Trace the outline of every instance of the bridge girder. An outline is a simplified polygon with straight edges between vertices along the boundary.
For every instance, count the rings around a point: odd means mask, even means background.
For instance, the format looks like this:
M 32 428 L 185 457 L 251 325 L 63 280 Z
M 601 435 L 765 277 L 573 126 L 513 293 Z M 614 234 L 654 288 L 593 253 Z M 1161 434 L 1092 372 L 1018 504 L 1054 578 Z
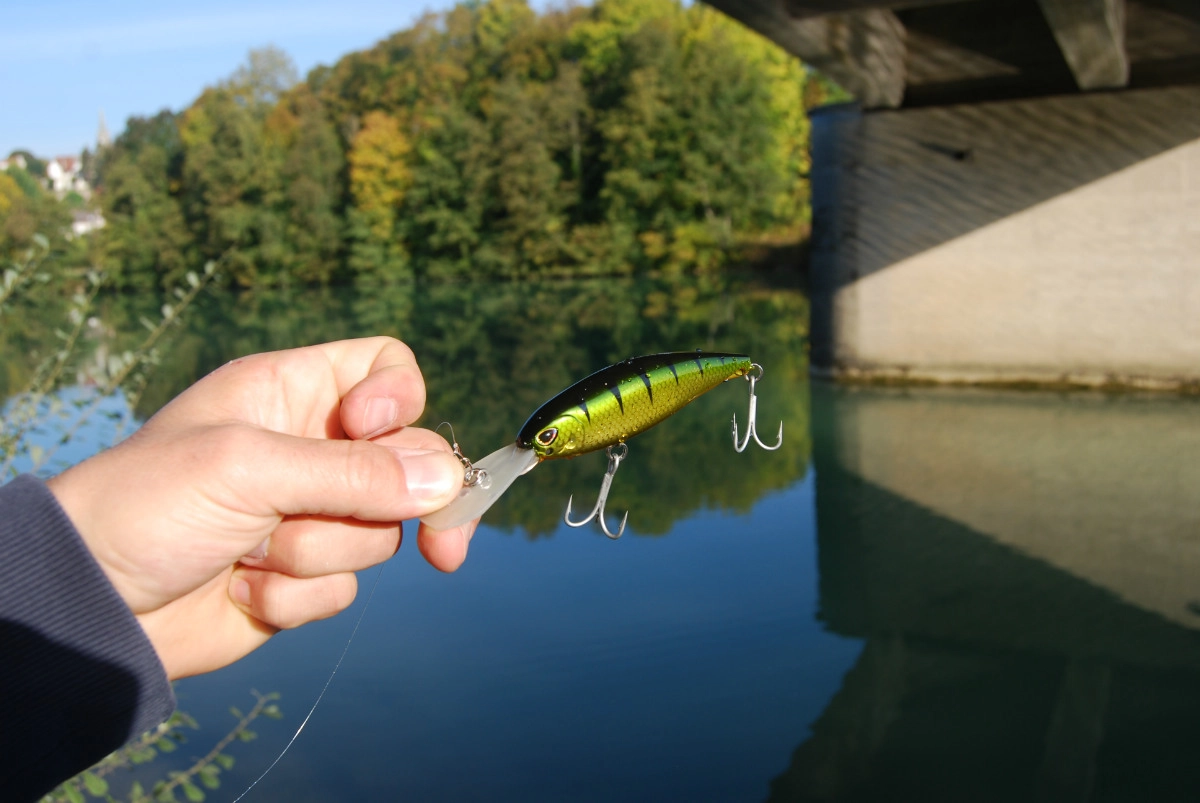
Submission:
M 987 0 L 718 0 L 704 2 L 749 26 L 833 79 L 856 98 L 863 108 L 897 108 L 904 105 L 913 62 L 938 65 L 946 72 L 941 83 L 951 84 L 962 79 L 949 68 L 957 61 L 973 66 L 991 58 L 1002 81 L 1003 72 L 1032 73 L 1042 69 L 1049 77 L 1035 84 L 1052 91 L 1109 89 L 1127 86 L 1130 79 L 1130 60 L 1126 50 L 1126 0 L 1035 0 L 1029 0 L 1016 16 L 1028 31 L 1026 38 L 1009 26 L 995 34 L 1000 46 L 990 43 L 963 58 L 958 44 L 927 36 L 909 37 L 908 19 L 922 26 L 941 16 L 950 22 L 934 22 L 934 28 L 971 24 L 971 8 L 989 5 Z M 975 24 L 987 28 L 989 19 L 1006 12 L 995 0 Z M 1015 56 L 1011 59 L 994 59 L 997 49 Z

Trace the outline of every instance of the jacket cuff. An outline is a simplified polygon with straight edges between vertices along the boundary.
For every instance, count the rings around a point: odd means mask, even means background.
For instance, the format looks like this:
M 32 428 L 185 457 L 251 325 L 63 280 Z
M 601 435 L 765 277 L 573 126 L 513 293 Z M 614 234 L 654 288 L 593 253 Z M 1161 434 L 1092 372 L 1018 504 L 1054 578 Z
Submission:
M 0 690 L 0 777 L 6 778 L 6 792 L 19 800 L 36 798 L 170 716 L 176 702 L 161 661 L 137 620 L 107 578 L 55 497 L 39 479 L 22 475 L 0 489 Z

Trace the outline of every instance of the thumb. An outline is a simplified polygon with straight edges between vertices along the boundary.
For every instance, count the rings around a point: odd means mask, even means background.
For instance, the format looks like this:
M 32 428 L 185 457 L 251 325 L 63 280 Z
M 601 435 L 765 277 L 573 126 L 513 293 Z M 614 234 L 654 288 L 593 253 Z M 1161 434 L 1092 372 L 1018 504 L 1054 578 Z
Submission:
M 462 485 L 462 468 L 458 460 L 445 450 L 381 444 L 358 440 L 321 440 L 263 431 L 264 444 L 255 461 L 257 469 L 241 476 L 246 482 L 241 491 L 267 503 L 280 515 L 318 515 L 355 518 L 366 521 L 397 521 L 416 518 L 443 507 L 455 498 Z

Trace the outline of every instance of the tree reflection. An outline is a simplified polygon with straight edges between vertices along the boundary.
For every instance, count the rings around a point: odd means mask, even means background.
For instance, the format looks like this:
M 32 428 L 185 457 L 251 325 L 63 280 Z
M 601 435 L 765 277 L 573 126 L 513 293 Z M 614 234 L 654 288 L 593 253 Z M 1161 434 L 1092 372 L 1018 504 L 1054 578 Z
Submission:
M 602 279 L 527 283 L 404 283 L 368 288 L 275 289 L 233 294 L 213 292 L 200 300 L 140 399 L 135 413 L 143 420 L 201 376 L 238 355 L 381 333 L 403 339 L 416 351 L 429 391 L 423 426 L 452 422 L 465 454 L 476 459 L 513 440 L 526 418 L 553 394 L 601 367 L 641 354 L 698 348 L 750 354 L 767 372 L 758 386 L 760 418 L 772 431 L 781 418 L 785 423 L 784 445 L 779 452 L 737 455 L 732 448 L 728 422 L 734 413 L 744 422 L 749 389 L 741 380 L 719 387 L 630 444 L 630 454 L 614 484 L 610 509 L 631 509 L 631 532 L 664 535 L 678 519 L 703 508 L 743 512 L 766 493 L 789 486 L 805 474 L 810 456 L 806 346 L 808 302 L 798 290 L 772 288 L 730 276 L 647 280 Z M 568 496 L 592 500 L 606 465 L 603 453 L 549 464 L 523 478 L 487 516 L 490 525 L 539 537 L 558 529 Z M 107 326 L 92 333 L 91 349 L 117 349 L 157 302 L 143 297 L 106 297 L 100 317 Z M 53 337 L 30 326 L 26 337 Z M 8 373 L 20 372 L 12 360 L 5 360 Z

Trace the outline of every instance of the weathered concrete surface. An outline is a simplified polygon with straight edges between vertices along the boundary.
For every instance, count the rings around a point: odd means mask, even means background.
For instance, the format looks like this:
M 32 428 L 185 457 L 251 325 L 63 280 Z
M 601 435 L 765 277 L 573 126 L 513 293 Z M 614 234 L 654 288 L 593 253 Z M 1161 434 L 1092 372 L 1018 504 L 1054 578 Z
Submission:
M 813 363 L 842 376 L 879 376 L 940 381 L 1060 382 L 1168 387 L 1200 382 L 1200 85 L 869 113 L 844 106 L 813 117 Z
M 1039 4 L 1072 71 L 1080 88 L 1086 90 L 1126 86 L 1129 78 L 1129 62 L 1125 49 L 1124 0 L 1040 0 Z
M 889 617 L 894 631 L 1126 661 L 1200 666 L 1200 638 L 1187 645 L 1169 640 L 1168 622 L 1194 633 L 1200 626 L 1200 510 L 1195 500 L 1200 478 L 1200 403 L 1195 400 L 1098 395 L 1074 398 L 1070 405 L 1044 394 L 920 388 L 916 389 L 840 389 L 819 422 L 814 408 L 818 512 L 823 551 L 834 548 L 838 539 L 857 538 L 854 555 L 866 576 L 856 576 L 849 604 L 872 606 L 876 613 L 856 618 Z M 827 499 L 820 478 L 840 471 L 924 514 L 929 522 L 914 529 L 880 503 L 857 506 L 863 525 L 829 522 L 825 514 L 846 517 L 856 506 L 851 499 Z M 1064 632 L 1040 632 L 1060 626 L 1091 588 L 1112 596 L 1134 609 L 1153 614 L 1135 628 L 1127 626 L 1115 604 L 1098 622 L 1083 616 Z M 1050 599 L 1065 583 L 1047 584 L 1041 598 L 1034 566 L 1041 565 L 1082 581 L 1071 597 Z M 1030 566 L 1004 586 L 1003 552 L 1028 558 Z M 1013 630 L 1014 610 L 1037 611 L 1054 602 L 1053 617 L 1033 616 Z M 932 544 L 935 519 L 955 524 L 962 532 Z M 993 554 L 980 545 L 971 559 L 966 550 L 980 536 L 1003 549 Z M 1155 636 L 1170 647 L 1154 646 L 1155 618 L 1162 632 Z M 822 586 L 838 579 L 822 570 Z M 835 616 L 836 603 L 822 603 Z

